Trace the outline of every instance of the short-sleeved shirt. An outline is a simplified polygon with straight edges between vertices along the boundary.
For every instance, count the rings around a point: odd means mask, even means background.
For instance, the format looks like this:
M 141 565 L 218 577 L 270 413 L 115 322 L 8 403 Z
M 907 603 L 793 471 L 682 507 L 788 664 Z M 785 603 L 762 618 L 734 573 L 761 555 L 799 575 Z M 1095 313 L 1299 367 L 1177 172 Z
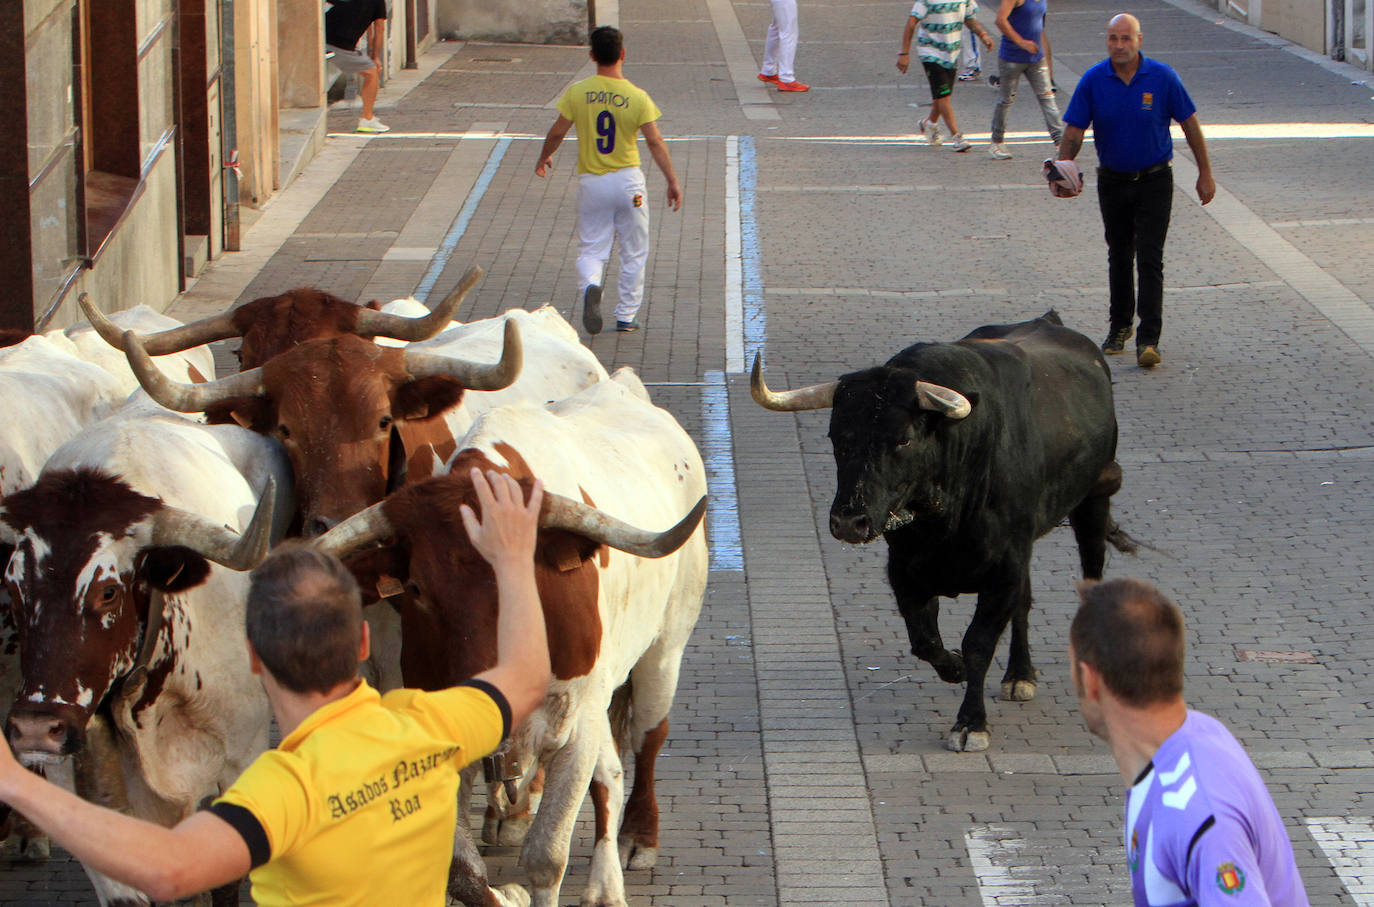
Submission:
M 324 15 L 325 29 L 325 44 L 348 50 L 356 49 L 357 43 L 374 21 L 387 18 L 386 0 L 332 0 Z
M 1234 737 L 1220 722 L 1202 713 L 1189 711 L 1183 725 L 1162 744 L 1151 762 L 1132 786 L 1126 801 L 1125 841 L 1134 900 L 1136 907 L 1256 907 L 1306 907 L 1309 903 L 1283 822 L 1257 770 Z
M 1013 7 L 1007 18 L 1010 25 L 1023 39 L 1036 43 L 1038 47 L 1037 52 L 1032 54 L 1024 50 L 1005 35 L 1002 36 L 999 47 L 999 58 L 1010 62 L 1029 63 L 1039 62 L 1045 55 L 1044 44 L 1042 39 L 1044 23 L 1047 10 L 1047 0 L 1025 0 L 1019 5 Z
M 500 691 L 480 680 L 438 692 L 397 689 L 383 697 L 363 681 L 352 693 L 313 712 L 274 749 L 262 754 L 210 808 L 243 836 L 252 857 L 252 897 L 258 905 L 369 905 L 386 903 L 443 907 L 452 851 L 457 809 L 458 773 L 466 764 L 494 750 L 509 731 L 510 710 Z
M 1117 75 L 1109 59 L 1094 65 L 1081 77 L 1063 117 L 1065 123 L 1085 130 L 1091 125 L 1099 161 L 1103 167 L 1120 171 L 1139 171 L 1172 159 L 1173 154 L 1170 121 L 1184 122 L 1195 114 L 1196 108 L 1175 71 L 1167 65 L 1147 58 L 1141 54 L 1137 71 L 1128 85 Z
M 641 165 L 637 141 L 640 127 L 661 118 L 661 112 L 647 93 L 627 80 L 597 75 L 572 85 L 557 103 L 558 112 L 573 123 L 578 137 L 578 173 L 601 174 Z
M 961 37 L 964 20 L 974 16 L 979 8 L 975 0 L 915 0 L 909 15 L 919 21 L 917 32 L 917 52 L 919 60 L 933 63 L 947 69 L 955 68 L 961 49 Z

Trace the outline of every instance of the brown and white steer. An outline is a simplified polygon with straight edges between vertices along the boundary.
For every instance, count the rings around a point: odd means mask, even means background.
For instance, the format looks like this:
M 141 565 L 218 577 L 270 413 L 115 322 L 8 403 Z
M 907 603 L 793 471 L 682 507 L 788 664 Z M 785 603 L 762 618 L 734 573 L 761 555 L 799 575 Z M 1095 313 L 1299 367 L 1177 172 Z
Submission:
M 5 725 L 9 743 L 24 764 L 40 765 L 90 799 L 169 826 L 191 814 L 202 800 L 226 787 L 267 744 L 269 711 L 259 683 L 249 670 L 243 630 L 248 570 L 285 527 L 272 519 L 274 488 L 285 500 L 279 511 L 289 515 L 290 471 L 280 445 L 237 426 L 208 426 L 165 411 L 145 401 L 89 428 L 53 453 L 35 485 L 5 497 L 0 515 L 19 537 L 5 575 L 19 637 L 22 684 Z M 92 874 L 103 903 L 148 904 L 141 894 Z
M 412 469 L 424 478 L 451 453 L 476 416 L 495 402 L 528 401 L 541 405 L 575 392 L 605 377 L 604 369 L 556 312 L 513 310 L 500 317 L 452 327 L 433 340 L 390 349 L 352 335 L 308 341 L 283 352 L 261 366 L 208 385 L 178 385 L 151 368 L 136 336 L 125 346 L 132 367 L 153 399 L 175 411 L 205 412 L 210 422 L 232 421 L 281 440 L 293 462 L 304 535 L 312 538 L 403 485 Z
M 538 476 L 552 493 L 587 506 L 579 527 L 541 528 L 536 555 L 536 575 L 547 624 L 554 678 L 545 702 L 513 735 L 512 751 L 530 754 L 518 783 L 527 783 L 539 763 L 548 767 L 545 791 L 520 857 L 533 883 L 534 905 L 556 905 L 576 816 L 590 782 L 596 811 L 596 841 L 585 905 L 624 905 L 621 855 L 633 869 L 651 867 L 657 854 L 657 807 L 653 789 L 654 760 L 665 738 L 682 654 L 701 607 L 708 569 L 704 532 L 698 524 L 707 492 L 704 470 L 696 446 L 669 413 L 652 405 L 637 376 L 623 368 L 615 376 L 545 408 L 520 403 L 493 409 L 475 423 L 445 475 L 412 485 L 340 525 L 315 543 L 364 565 L 364 583 L 379 568 L 404 579 L 413 594 L 402 612 L 405 684 L 436 690 L 469 678 L 494 664 L 497 599 L 490 571 L 469 543 L 458 515 L 459 504 L 474 502 L 468 471 L 474 466 L 508 472 L 527 484 Z M 630 682 L 630 741 L 636 753 L 635 784 L 617 841 L 617 822 L 623 798 L 623 772 L 607 712 L 615 690 Z M 676 525 L 684 537 L 654 550 L 629 544 L 604 530 L 610 515 L 639 528 Z

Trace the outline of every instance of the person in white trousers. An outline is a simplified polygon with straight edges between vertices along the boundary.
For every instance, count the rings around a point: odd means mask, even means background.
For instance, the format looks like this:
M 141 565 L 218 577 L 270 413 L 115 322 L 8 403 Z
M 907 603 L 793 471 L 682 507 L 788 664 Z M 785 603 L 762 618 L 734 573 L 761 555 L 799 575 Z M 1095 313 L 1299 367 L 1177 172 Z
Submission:
M 797 80 L 794 71 L 794 63 L 799 34 L 797 6 L 796 0 L 772 0 L 772 19 L 767 33 L 763 66 L 758 78 L 763 82 L 775 84 L 779 91 L 807 92 L 810 86 Z
M 645 265 L 649 249 L 649 211 L 644 174 L 640 166 L 637 138 L 642 133 L 652 156 L 667 180 L 667 202 L 670 210 L 679 210 L 683 199 L 667 147 L 655 123 L 662 114 L 647 93 L 627 80 L 621 72 L 625 55 L 620 30 L 604 25 L 594 30 L 590 38 L 590 56 L 597 66 L 597 75 L 570 86 L 558 103 L 559 116 L 546 137 L 535 172 L 542 179 L 553 166 L 552 157 L 570 129 L 576 125 L 578 144 L 578 228 L 580 243 L 577 268 L 585 329 L 592 335 L 602 331 L 601 303 L 603 274 L 614 239 L 620 242 L 619 300 L 615 312 L 617 332 L 634 332 L 641 327 L 635 317 L 642 304 Z

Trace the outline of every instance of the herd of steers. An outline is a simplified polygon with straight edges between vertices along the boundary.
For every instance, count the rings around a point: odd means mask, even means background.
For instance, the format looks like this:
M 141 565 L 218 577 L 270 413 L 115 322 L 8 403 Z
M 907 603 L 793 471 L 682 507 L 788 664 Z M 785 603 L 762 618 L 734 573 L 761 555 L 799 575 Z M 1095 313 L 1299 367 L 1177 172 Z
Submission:
M 652 867 L 659 843 L 652 768 L 665 738 L 682 655 L 699 614 L 709 572 L 705 540 L 706 474 L 694 442 L 627 367 L 610 374 L 552 306 L 468 323 L 451 320 L 482 272 L 473 267 L 434 312 L 412 299 L 362 307 L 314 289 L 291 290 L 186 326 L 143 306 L 107 315 L 81 297 L 88 324 L 19 339 L 0 351 L 0 546 L 9 600 L 8 741 L 22 761 L 91 800 L 172 825 L 230 783 L 269 744 L 270 712 L 241 642 L 248 573 L 277 541 L 294 534 L 343 559 L 362 585 L 374 642 L 368 671 L 378 687 L 446 688 L 488 668 L 495 657 L 496 593 L 458 518 L 460 504 L 475 504 L 469 468 L 496 469 L 547 488 L 535 562 L 555 675 L 547 700 L 486 767 L 485 843 L 518 845 L 530 885 L 490 888 L 474 838 L 460 819 L 449 893 L 463 904 L 556 904 L 578 811 L 591 785 L 598 822 L 585 903 L 624 904 L 623 870 Z M 1120 485 L 1110 378 L 1098 346 L 1048 315 L 1023 324 L 985 327 L 954 343 L 915 345 L 881 366 L 795 391 L 770 391 L 755 360 L 752 391 L 759 404 L 782 412 L 830 407 L 838 486 L 829 529 L 844 542 L 888 541 L 892 560 L 889 575 L 916 654 L 967 691 L 947 746 L 969 752 L 989 746 L 982 685 L 995 644 L 1009 622 L 1013 634 L 1003 696 L 1027 700 L 1036 687 L 1026 634 L 1032 542 L 1067 517 L 1075 529 L 1085 576 L 1100 576 L 1106 544 L 1130 546 L 1109 515 L 1110 497 Z M 978 605 L 959 649 L 945 649 L 938 630 L 937 596 L 978 593 Z M 208 344 L 239 337 L 239 372 L 218 379 Z M 17 815 L 7 820 L 34 856 L 48 845 Z M 87 870 L 104 904 L 131 891 Z M 458 815 L 466 819 L 479 767 L 467 767 Z M 623 792 L 624 757 L 633 757 L 632 791 Z

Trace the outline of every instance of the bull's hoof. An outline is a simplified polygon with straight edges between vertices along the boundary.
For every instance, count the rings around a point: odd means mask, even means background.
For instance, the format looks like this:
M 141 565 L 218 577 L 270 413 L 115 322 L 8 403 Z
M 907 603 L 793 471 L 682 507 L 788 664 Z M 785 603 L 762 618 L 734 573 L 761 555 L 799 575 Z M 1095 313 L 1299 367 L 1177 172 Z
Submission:
M 517 847 L 522 844 L 532 824 L 533 817 L 529 812 L 521 815 L 502 819 L 486 818 L 483 823 L 482 838 L 484 844 L 507 847 Z
M 979 731 L 973 731 L 956 726 L 951 732 L 945 743 L 946 748 L 955 752 L 984 752 L 990 747 L 990 734 L 987 730 Z
M 589 889 L 580 899 L 580 907 L 628 907 L 628 903 L 623 893 L 619 896 L 609 893 L 595 892 Z
M 646 846 L 639 844 L 630 836 L 622 836 L 618 842 L 621 865 L 624 869 L 635 870 L 652 869 L 656 864 L 659 848 Z
M 1001 699 L 1008 701 L 1029 701 L 1034 699 L 1036 691 L 1036 685 L 1034 681 L 1019 680 L 1015 681 L 1002 681 L 1001 686 Z
M 963 683 L 966 678 L 964 662 L 960 652 L 956 650 L 948 653 L 947 658 L 935 660 L 931 662 L 941 680 L 950 683 Z

